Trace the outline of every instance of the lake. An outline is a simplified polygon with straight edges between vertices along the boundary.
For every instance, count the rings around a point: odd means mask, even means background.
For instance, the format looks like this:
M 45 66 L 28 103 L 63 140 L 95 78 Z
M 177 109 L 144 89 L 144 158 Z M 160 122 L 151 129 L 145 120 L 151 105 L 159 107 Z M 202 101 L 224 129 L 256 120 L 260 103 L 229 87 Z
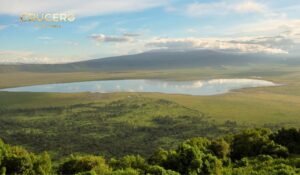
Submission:
M 102 93 L 121 92 L 156 92 L 172 94 L 204 95 L 214 95 L 221 94 L 229 92 L 233 90 L 244 88 L 257 87 L 276 86 L 276 84 L 272 82 L 263 80 L 253 79 L 213 79 L 209 80 L 189 81 L 176 81 L 154 80 L 149 80 L 140 79 L 136 80 L 109 80 L 93 81 L 79 82 L 67 83 L 51 84 L 28 86 L 12 88 L 2 89 L 0 91 L 22 92 L 54 92 L 65 93 L 88 92 L 98 92 Z

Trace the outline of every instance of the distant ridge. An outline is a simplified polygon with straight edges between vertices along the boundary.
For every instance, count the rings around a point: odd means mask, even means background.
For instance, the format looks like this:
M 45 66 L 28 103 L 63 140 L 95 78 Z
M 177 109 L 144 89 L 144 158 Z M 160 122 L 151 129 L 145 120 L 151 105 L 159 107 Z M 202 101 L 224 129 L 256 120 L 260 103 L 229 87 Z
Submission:
M 148 70 L 185 68 L 208 67 L 233 66 L 245 66 L 251 64 L 266 64 L 281 63 L 287 64 L 290 62 L 281 56 L 269 55 L 265 54 L 243 53 L 236 53 L 208 50 L 192 50 L 188 51 L 158 51 L 146 52 L 138 54 L 103 58 L 64 64 L 31 64 L 9 65 L 0 65 L 0 71 L 21 71 L 44 72 L 61 72 L 84 71 L 117 71 L 140 70 Z M 300 61 L 292 60 L 299 65 Z

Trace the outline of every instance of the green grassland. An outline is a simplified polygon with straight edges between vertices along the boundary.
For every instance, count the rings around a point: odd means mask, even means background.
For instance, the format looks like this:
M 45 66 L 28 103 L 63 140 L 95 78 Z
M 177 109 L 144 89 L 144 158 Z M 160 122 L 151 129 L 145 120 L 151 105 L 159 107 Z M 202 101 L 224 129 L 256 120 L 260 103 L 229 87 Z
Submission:
M 7 71 L 0 71 L 0 88 L 4 88 L 39 84 L 60 83 L 82 81 L 102 80 L 121 79 L 167 79 L 183 81 L 190 80 L 210 79 L 215 78 L 236 78 L 234 77 L 243 78 L 268 77 L 269 78 L 273 77 L 276 79 L 282 76 L 295 74 L 296 77 L 299 72 L 299 67 L 290 67 L 274 65 L 272 66 L 267 66 L 263 65 L 257 66 L 258 65 L 253 66 L 249 65 L 251 66 L 239 67 L 224 66 L 222 67 L 205 67 L 189 69 L 178 69 L 156 70 L 145 70 L 125 71 L 117 72 L 119 71 L 107 72 L 60 72 L 56 73 L 38 72 L 29 72 Z
M 21 145 L 33 151 L 40 152 L 48 149 L 56 158 L 76 152 L 81 153 L 102 154 L 110 156 L 119 156 L 127 154 L 138 154 L 147 155 L 159 146 L 170 148 L 177 143 L 188 138 L 198 136 L 217 137 L 249 127 L 269 127 L 273 129 L 285 126 L 300 127 L 300 67 L 258 66 L 248 67 L 238 67 L 206 68 L 186 70 L 147 71 L 125 72 L 95 72 L 59 73 L 6 72 L 0 73 L 0 88 L 17 86 L 50 83 L 96 80 L 105 79 L 150 78 L 180 80 L 194 80 L 216 78 L 260 78 L 282 84 L 282 86 L 244 89 L 221 95 L 211 96 L 197 96 L 154 93 L 114 93 L 110 94 L 90 93 L 30 93 L 0 92 L 0 135 L 7 143 Z

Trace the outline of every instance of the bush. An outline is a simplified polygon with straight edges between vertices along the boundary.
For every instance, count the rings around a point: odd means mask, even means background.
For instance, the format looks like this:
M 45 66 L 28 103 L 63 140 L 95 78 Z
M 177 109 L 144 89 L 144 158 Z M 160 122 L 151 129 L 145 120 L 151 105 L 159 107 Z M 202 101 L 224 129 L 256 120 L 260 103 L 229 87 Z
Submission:
M 219 158 L 223 159 L 229 155 L 230 151 L 230 146 L 224 139 L 221 139 L 217 140 L 213 140 L 210 145 L 209 148 L 214 154 L 215 155 Z
M 190 139 L 186 141 L 179 145 L 175 151 L 171 151 L 167 152 L 163 150 L 160 150 L 153 155 L 150 159 L 153 162 L 157 162 L 161 166 L 165 168 L 165 169 L 169 169 L 180 173 L 181 174 L 220 174 L 222 168 L 222 164 L 220 160 L 215 156 L 211 154 L 209 149 L 210 141 L 206 139 L 200 138 L 193 138 L 195 139 Z
M 39 175 L 50 174 L 51 172 L 51 161 L 50 156 L 46 153 L 44 153 L 40 155 L 36 155 L 32 153 L 30 153 L 25 149 L 21 147 L 17 146 L 12 147 L 8 145 L 4 144 L 0 139 L 0 165 L 1 173 L 4 174 L 25 174 L 35 175 L 35 174 Z
M 133 155 L 127 155 L 118 160 L 116 159 L 111 159 L 111 161 L 109 163 L 112 168 L 113 166 L 113 169 L 124 169 L 129 168 L 145 170 L 147 165 L 145 159 L 138 155 L 137 156 Z
M 100 156 L 71 156 L 69 159 L 59 166 L 58 170 L 58 174 L 74 174 L 92 171 L 96 173 L 97 174 L 102 174 L 109 173 L 110 171 L 110 169 L 106 163 L 104 158 Z
M 2 166 L 4 166 L 6 171 L 6 174 L 30 174 L 32 173 L 33 165 L 33 161 L 31 156 L 26 150 L 21 147 L 11 147 L 6 153 L 2 162 Z
M 222 162 L 216 157 L 210 154 L 209 154 L 205 155 L 205 156 L 202 161 L 203 161 L 203 166 L 201 174 L 208 175 L 217 175 L 221 174 L 222 166 Z
M 157 165 L 153 165 L 155 166 L 149 166 L 147 170 L 146 174 L 153 175 L 180 175 L 179 173 L 171 170 L 165 170 L 164 168 Z
M 291 153 L 300 154 L 300 130 L 295 128 L 291 128 L 287 129 L 285 128 L 283 128 L 279 130 L 278 131 L 271 135 L 271 137 L 275 142 L 288 148 L 289 152 Z
M 34 162 L 33 165 L 33 171 L 36 173 L 34 174 L 41 175 L 45 175 L 50 173 L 51 171 L 52 166 L 51 162 L 51 158 L 49 154 L 45 152 L 46 153 L 40 154 L 42 155 L 35 156 Z
M 130 168 L 126 168 L 128 169 L 122 169 L 114 171 L 108 174 L 109 175 L 140 175 L 140 174 L 137 170 Z
M 91 175 L 137 175 L 141 174 L 150 175 L 177 175 L 181 174 L 188 175 L 216 175 L 220 174 L 229 175 L 246 175 L 250 174 L 257 175 L 290 175 L 299 174 L 300 170 L 300 160 L 298 155 L 288 156 L 288 149 L 277 143 L 285 141 L 292 141 L 291 145 L 285 144 L 293 149 L 299 145 L 296 137 L 299 131 L 292 129 L 282 129 L 274 133 L 267 129 L 252 129 L 246 130 L 238 134 L 233 135 L 229 145 L 225 140 L 221 139 L 211 141 L 205 138 L 195 138 L 189 139 L 179 144 L 175 150 L 169 150 L 159 149 L 147 160 L 138 155 L 128 155 L 118 159 L 111 158 L 108 165 L 103 157 L 99 156 L 71 156 L 58 166 L 57 173 L 62 174 Z M 16 146 L 12 147 L 3 143 L 0 139 L 0 173 L 14 175 L 20 174 L 29 175 L 40 175 L 53 174 L 51 171 L 51 157 L 46 153 L 37 155 L 29 152 L 24 148 Z
M 240 159 L 244 157 L 249 157 L 256 156 L 262 154 L 266 154 L 274 156 L 285 157 L 288 155 L 288 150 L 284 147 L 273 142 L 269 137 L 271 133 L 271 131 L 267 129 L 252 129 L 250 130 L 246 130 L 239 134 L 234 135 L 231 147 L 232 151 L 231 152 L 231 158 L 236 159 Z

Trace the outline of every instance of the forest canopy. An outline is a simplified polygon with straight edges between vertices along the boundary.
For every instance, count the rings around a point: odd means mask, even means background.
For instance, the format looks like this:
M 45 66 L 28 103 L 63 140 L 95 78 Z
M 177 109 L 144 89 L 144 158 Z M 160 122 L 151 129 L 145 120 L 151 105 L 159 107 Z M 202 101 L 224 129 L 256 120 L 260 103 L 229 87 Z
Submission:
M 174 149 L 167 150 L 160 148 L 148 157 L 143 157 L 139 155 L 128 155 L 121 157 L 106 157 L 98 155 L 71 155 L 63 158 L 57 162 L 51 162 L 51 156 L 46 152 L 39 154 L 32 153 L 19 146 L 11 146 L 0 141 L 0 166 L 1 174 L 74 174 L 117 175 L 137 175 L 141 174 L 156 175 L 182 175 L 231 174 L 258 174 L 262 175 L 267 174 L 300 174 L 300 159 L 299 155 L 300 141 L 300 130 L 293 128 L 283 128 L 277 131 L 273 132 L 269 129 L 261 128 L 257 129 L 248 129 L 235 134 L 215 139 L 209 139 L 202 137 L 197 137 L 186 140 L 182 142 Z

